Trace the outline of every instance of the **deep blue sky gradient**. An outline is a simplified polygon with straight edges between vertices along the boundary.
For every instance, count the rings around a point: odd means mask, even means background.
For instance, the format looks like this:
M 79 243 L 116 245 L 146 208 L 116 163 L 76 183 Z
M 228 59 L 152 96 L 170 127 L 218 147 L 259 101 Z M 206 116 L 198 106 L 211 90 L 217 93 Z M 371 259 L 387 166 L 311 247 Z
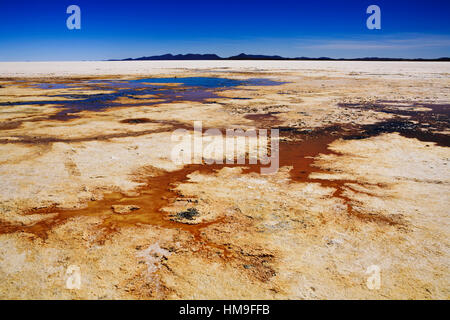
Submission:
M 291 1 L 287 0 L 257 1 L 250 0 L 170 1 L 137 0 L 117 1 L 70 0 L 48 1 L 0 0 L 0 61 L 48 60 L 96 60 L 133 57 L 169 53 L 214 53 L 224 56 L 234 55 L 242 52 L 258 54 L 275 54 L 292 57 L 303 56 L 319 57 L 323 56 L 352 58 L 369 56 L 414 58 L 418 57 L 431 58 L 450 56 L 450 0 L 411 1 L 403 0 L 339 0 Z M 82 30 L 68 30 L 66 26 L 66 8 L 72 4 L 80 5 L 82 17 Z M 367 30 L 366 25 L 366 8 L 373 3 L 381 7 L 382 30 Z

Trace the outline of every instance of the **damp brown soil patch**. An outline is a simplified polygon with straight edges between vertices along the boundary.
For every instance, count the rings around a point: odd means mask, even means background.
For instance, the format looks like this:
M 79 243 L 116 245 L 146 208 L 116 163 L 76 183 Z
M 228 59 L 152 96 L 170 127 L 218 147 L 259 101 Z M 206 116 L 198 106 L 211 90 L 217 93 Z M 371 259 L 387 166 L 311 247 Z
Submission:
M 84 137 L 67 138 L 53 137 L 30 136 L 26 135 L 12 135 L 7 138 L 0 139 L 0 144 L 23 144 L 42 145 L 62 142 L 63 143 L 71 143 L 95 141 L 107 141 L 112 139 L 132 137 L 138 137 L 151 134 L 173 131 L 177 129 L 181 129 L 192 130 L 192 127 L 184 123 L 173 120 L 157 120 L 146 118 L 133 118 L 129 119 L 125 119 L 118 122 L 132 125 L 139 124 L 155 124 L 163 126 L 159 128 L 137 131 L 128 131 Z
M 243 117 L 246 119 L 251 120 L 258 124 L 258 127 L 263 128 L 268 128 L 281 125 L 283 121 L 279 120 L 277 116 L 272 113 L 267 113 L 263 114 L 248 114 Z
M 151 123 L 153 122 L 148 118 L 133 118 L 131 119 L 125 119 L 120 121 L 120 123 L 133 124 Z
M 22 121 L 2 121 L 4 122 L 0 122 L 0 130 L 10 130 L 18 128 L 22 125 Z

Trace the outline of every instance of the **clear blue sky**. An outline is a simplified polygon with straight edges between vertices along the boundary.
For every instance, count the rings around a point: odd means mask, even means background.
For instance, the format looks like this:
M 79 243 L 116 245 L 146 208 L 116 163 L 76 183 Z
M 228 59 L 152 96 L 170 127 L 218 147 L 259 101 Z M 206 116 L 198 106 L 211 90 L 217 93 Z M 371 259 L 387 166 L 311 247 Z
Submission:
M 258 54 L 276 54 L 291 57 L 301 56 L 346 58 L 372 56 L 386 57 L 427 58 L 450 56 L 450 0 L 409 1 L 405 0 L 335 0 L 289 1 L 285 0 L 259 1 L 248 0 L 172 1 L 138 0 L 116 1 L 71 0 L 47 1 L 0 0 L 0 61 L 50 60 L 98 60 L 170 53 L 215 53 L 225 57 L 243 52 Z M 370 30 L 366 29 L 366 8 L 372 4 L 380 5 L 382 30 Z M 76 3 L 81 9 L 81 30 L 68 30 L 66 26 L 66 7 Z

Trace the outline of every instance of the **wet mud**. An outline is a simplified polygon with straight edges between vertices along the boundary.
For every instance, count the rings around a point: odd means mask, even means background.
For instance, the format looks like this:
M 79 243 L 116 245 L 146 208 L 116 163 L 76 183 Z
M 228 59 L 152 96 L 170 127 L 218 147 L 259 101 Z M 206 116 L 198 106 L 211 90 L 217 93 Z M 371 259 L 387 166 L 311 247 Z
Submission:
M 430 142 L 434 142 L 441 146 L 450 147 L 450 139 L 448 135 L 441 133 L 450 129 L 450 105 L 446 104 L 430 104 L 416 103 L 401 101 L 378 101 L 377 103 L 361 104 L 340 104 L 340 107 L 365 110 L 370 110 L 394 115 L 394 118 L 384 122 L 368 125 L 362 127 L 361 133 L 346 137 L 346 139 L 364 139 L 384 133 L 398 132 L 403 136 L 410 138 L 415 138 L 421 141 Z

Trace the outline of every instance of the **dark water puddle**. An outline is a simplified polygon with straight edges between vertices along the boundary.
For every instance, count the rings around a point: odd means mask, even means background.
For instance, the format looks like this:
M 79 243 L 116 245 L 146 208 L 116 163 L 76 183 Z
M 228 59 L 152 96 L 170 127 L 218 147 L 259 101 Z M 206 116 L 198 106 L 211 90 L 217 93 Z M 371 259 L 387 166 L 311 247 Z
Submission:
M 32 86 L 35 87 L 42 89 L 62 89 L 69 88 L 71 87 L 67 84 L 61 83 L 38 83 L 40 84 L 36 84 Z
M 94 94 L 79 94 L 75 93 L 65 94 L 48 95 L 49 100 L 18 102 L 1 102 L 0 106 L 23 105 L 40 105 L 51 104 L 59 106 L 63 110 L 55 115 L 48 117 L 52 120 L 67 120 L 79 117 L 75 114 L 84 111 L 101 111 L 111 107 L 142 106 L 185 101 L 194 101 L 203 102 L 208 99 L 219 98 L 218 92 L 239 86 L 266 86 L 279 85 L 285 83 L 261 78 L 253 78 L 241 80 L 213 77 L 172 77 L 170 78 L 146 78 L 134 80 L 79 80 L 69 83 L 39 83 L 33 85 L 43 89 L 79 88 L 81 90 L 93 90 Z M 127 98 L 137 100 L 128 105 L 116 100 L 120 98 Z M 108 90 L 114 92 L 108 93 L 95 93 L 95 90 Z M 64 98 L 68 100 L 53 99 L 53 98 Z M 149 94 L 155 98 L 148 98 Z M 142 99 L 142 103 L 136 102 Z M 175 84 L 170 86 L 166 84 Z
M 112 88 L 147 88 L 150 86 L 154 86 L 165 87 L 166 84 L 180 85 L 186 87 L 211 88 L 209 89 L 229 88 L 239 86 L 267 86 L 278 85 L 286 83 L 263 78 L 251 78 L 242 80 L 214 77 L 170 77 L 164 78 L 146 78 L 131 80 L 86 80 L 82 82 L 74 83 L 70 84 L 66 83 L 41 83 L 35 84 L 32 86 L 44 89 L 63 89 L 78 85 L 107 87 Z
M 446 104 L 440 104 L 410 103 L 391 101 L 379 101 L 375 103 L 361 104 L 340 104 L 341 107 L 365 110 L 371 110 L 390 114 L 394 115 L 394 118 L 374 124 L 361 126 L 357 134 L 345 137 L 345 139 L 364 139 L 384 133 L 390 133 L 397 132 L 406 137 L 411 138 L 415 138 L 421 141 L 438 143 L 436 145 L 450 147 L 450 136 L 441 132 L 450 130 L 450 105 Z M 423 111 L 422 107 L 428 109 Z
M 134 80 L 131 82 L 146 83 L 176 84 L 179 83 L 185 86 L 195 87 L 214 88 L 226 88 L 240 86 L 266 86 L 277 85 L 285 83 L 262 78 L 252 78 L 244 80 L 229 79 L 225 78 L 211 77 L 182 77 L 180 78 L 175 77 L 171 78 L 148 78 L 144 79 Z

